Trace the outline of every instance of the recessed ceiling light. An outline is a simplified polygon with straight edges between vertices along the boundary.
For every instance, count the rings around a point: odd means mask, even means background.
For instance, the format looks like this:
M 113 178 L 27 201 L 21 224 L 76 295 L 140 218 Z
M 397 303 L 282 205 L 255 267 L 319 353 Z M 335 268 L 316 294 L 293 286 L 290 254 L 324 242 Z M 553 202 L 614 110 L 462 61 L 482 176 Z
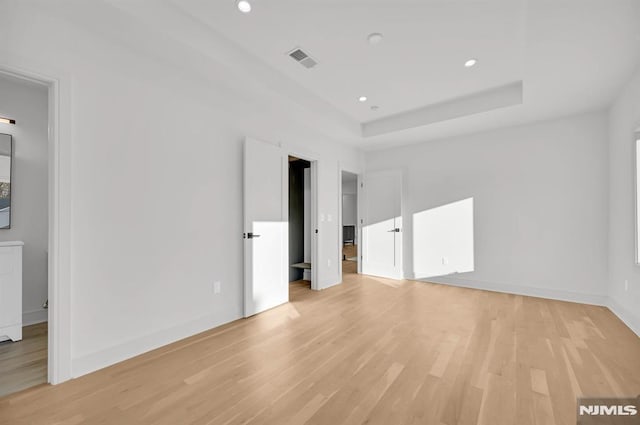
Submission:
M 464 66 L 468 68 L 475 66 L 477 63 L 478 62 L 477 59 L 471 58 L 465 62 Z
M 373 111 L 375 111 L 379 110 L 379 106 L 375 105 L 373 105 L 369 108 Z
M 252 8 L 250 2 L 247 0 L 238 0 L 237 3 L 237 7 L 240 12 L 244 13 L 248 13 L 250 12 Z
M 358 99 L 359 102 L 365 102 L 367 101 L 367 97 L 365 96 L 360 96 Z
M 383 35 L 380 33 L 371 33 L 367 38 L 368 43 L 372 45 L 375 45 L 379 43 L 383 40 Z

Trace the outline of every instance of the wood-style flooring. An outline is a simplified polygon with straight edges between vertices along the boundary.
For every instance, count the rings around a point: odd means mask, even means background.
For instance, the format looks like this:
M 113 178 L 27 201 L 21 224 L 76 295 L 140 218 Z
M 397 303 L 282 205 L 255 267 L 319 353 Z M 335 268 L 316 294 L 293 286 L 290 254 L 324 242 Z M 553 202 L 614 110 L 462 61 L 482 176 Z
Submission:
M 357 245 L 344 245 L 342 250 L 343 258 L 352 258 L 356 256 L 357 254 Z
M 343 274 L 352 274 L 357 273 L 357 261 L 348 260 L 344 260 L 342 263 L 342 270 Z M 357 245 L 344 245 L 342 250 L 343 258 L 352 258 L 357 256 Z
M 180 425 L 184 424 L 397 425 L 410 424 L 575 425 L 576 396 L 634 396 L 640 393 L 640 339 L 606 308 L 441 285 L 383 279 L 345 273 L 343 284 L 316 293 L 308 289 L 308 283 L 291 284 L 291 302 L 256 316 L 234 322 L 58 386 L 40 386 L 0 399 L 0 424 L 119 425 L 127 424 Z
M 0 397 L 40 384 L 47 383 L 47 322 L 23 327 L 23 339 L 17 342 L 5 341 L 0 343 Z

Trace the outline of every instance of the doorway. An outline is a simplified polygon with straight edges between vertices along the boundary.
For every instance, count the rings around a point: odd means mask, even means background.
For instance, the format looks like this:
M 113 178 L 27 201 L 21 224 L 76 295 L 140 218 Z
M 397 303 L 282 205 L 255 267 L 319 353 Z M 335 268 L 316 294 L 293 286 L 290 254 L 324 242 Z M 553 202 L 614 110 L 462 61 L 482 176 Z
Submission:
M 288 155 L 288 180 L 289 184 L 288 201 L 289 253 L 289 283 L 301 287 L 311 289 L 312 273 L 311 245 L 313 230 L 311 221 L 311 162 L 294 156 Z
M 19 63 L 15 65 L 0 64 L 0 76 L 7 76 L 45 87 L 47 92 L 47 110 L 48 132 L 47 140 L 48 188 L 47 194 L 48 232 L 47 265 L 48 297 L 46 303 L 47 355 L 46 382 L 56 384 L 72 379 L 71 362 L 71 271 L 70 267 L 71 249 L 71 199 L 70 195 L 71 181 L 71 119 L 71 84 L 69 75 L 57 75 L 57 71 L 42 63 L 38 71 L 28 68 L 34 64 Z
M 0 117 L 4 118 L 0 123 L 0 397 L 37 385 L 48 383 L 49 336 L 48 313 L 49 276 L 48 270 L 49 234 L 48 193 L 49 189 L 49 90 L 46 85 L 15 76 L 0 73 Z
M 358 175 L 342 169 L 341 174 L 341 227 L 342 271 L 343 276 L 358 273 L 358 267 L 360 255 L 359 245 L 360 237 L 360 227 L 358 223 L 359 218 L 358 209 Z
M 244 316 L 249 317 L 290 301 L 290 279 L 300 277 L 299 282 L 304 282 L 304 291 L 318 290 L 317 258 L 318 254 L 317 205 L 317 160 L 289 152 L 280 145 L 247 138 L 244 147 L 244 228 L 243 232 L 244 246 Z M 290 229 L 289 203 L 290 191 L 289 167 L 296 173 L 296 208 L 302 211 L 302 215 L 296 217 L 295 232 Z M 295 257 L 289 255 L 290 243 L 296 247 Z M 305 183 L 307 187 L 307 200 L 305 208 Z

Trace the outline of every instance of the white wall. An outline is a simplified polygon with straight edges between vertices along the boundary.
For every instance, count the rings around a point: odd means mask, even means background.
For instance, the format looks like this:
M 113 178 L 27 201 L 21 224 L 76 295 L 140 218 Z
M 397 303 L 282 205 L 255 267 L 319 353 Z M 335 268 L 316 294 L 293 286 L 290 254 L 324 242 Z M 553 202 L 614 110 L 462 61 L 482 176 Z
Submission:
M 0 241 L 20 240 L 24 242 L 23 253 L 23 325 L 47 321 L 47 311 L 41 307 L 47 298 L 48 282 L 47 276 L 48 216 L 48 162 L 47 136 L 48 126 L 48 96 L 46 87 L 21 80 L 0 75 L 0 116 L 10 117 L 16 120 L 16 125 L 0 124 L 0 133 L 12 134 L 13 138 L 12 203 L 11 229 L 0 230 Z
M 357 180 L 355 176 L 351 176 L 345 177 L 345 173 L 343 170 L 342 187 L 342 193 L 345 194 L 357 194 Z
M 505 291 L 598 303 L 606 302 L 607 258 L 608 177 L 607 118 L 605 112 L 584 115 L 427 143 L 391 150 L 373 152 L 366 155 L 366 171 L 400 167 L 404 172 L 403 208 L 405 277 L 415 277 L 413 250 L 414 239 L 424 240 L 425 235 L 413 235 L 413 215 L 473 197 L 474 221 L 474 271 L 433 278 L 427 280 Z M 440 252 L 432 252 L 433 259 L 420 257 L 422 261 L 436 263 L 442 260 Z M 456 264 L 450 264 L 449 272 L 456 270 Z
M 344 194 L 342 200 L 343 198 L 343 206 L 342 213 L 343 225 L 357 225 L 357 195 L 353 194 Z
M 640 128 L 640 71 L 634 77 L 622 90 L 620 95 L 611 108 L 609 115 L 609 185 L 610 195 L 609 226 L 610 230 L 609 241 L 609 293 L 611 300 L 611 307 L 636 333 L 640 335 L 640 266 L 635 264 L 635 200 L 634 149 L 635 142 L 634 132 Z M 628 290 L 625 289 L 625 281 L 628 281 Z
M 454 273 L 464 273 L 474 271 L 474 198 L 468 198 L 412 214 L 412 221 L 413 234 L 419 237 L 412 237 L 413 271 L 413 277 L 419 279 L 426 279 Z
M 307 111 L 265 87 L 228 70 L 228 65 L 141 25 L 101 2 L 5 2 L 0 19 L 0 39 L 12 41 L 0 45 L 0 63 L 62 77 L 63 89 L 71 92 L 72 236 L 71 286 L 72 308 L 72 367 L 75 377 L 183 337 L 242 317 L 242 142 L 246 136 L 279 143 L 292 154 L 318 160 L 319 211 L 327 219 L 319 224 L 319 284 L 323 288 L 340 282 L 338 206 L 339 163 L 347 163 L 351 169 L 362 169 L 361 156 L 353 149 L 346 148 L 306 124 Z M 213 296 L 212 281 L 222 281 L 222 294 Z
M 342 171 L 342 226 L 350 225 L 357 226 L 357 178 L 355 175 L 345 174 L 348 172 Z M 358 244 L 358 231 L 356 231 L 354 240 L 355 244 Z

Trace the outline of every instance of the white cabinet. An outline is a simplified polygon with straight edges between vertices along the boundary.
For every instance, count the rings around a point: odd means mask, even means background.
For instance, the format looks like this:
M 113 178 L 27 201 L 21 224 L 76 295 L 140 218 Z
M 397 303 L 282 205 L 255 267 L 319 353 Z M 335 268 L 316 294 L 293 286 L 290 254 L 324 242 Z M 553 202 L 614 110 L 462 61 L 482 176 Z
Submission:
M 22 339 L 22 252 L 23 242 L 15 241 L 13 242 L 0 242 L 0 342 L 9 339 L 13 341 L 17 341 Z

